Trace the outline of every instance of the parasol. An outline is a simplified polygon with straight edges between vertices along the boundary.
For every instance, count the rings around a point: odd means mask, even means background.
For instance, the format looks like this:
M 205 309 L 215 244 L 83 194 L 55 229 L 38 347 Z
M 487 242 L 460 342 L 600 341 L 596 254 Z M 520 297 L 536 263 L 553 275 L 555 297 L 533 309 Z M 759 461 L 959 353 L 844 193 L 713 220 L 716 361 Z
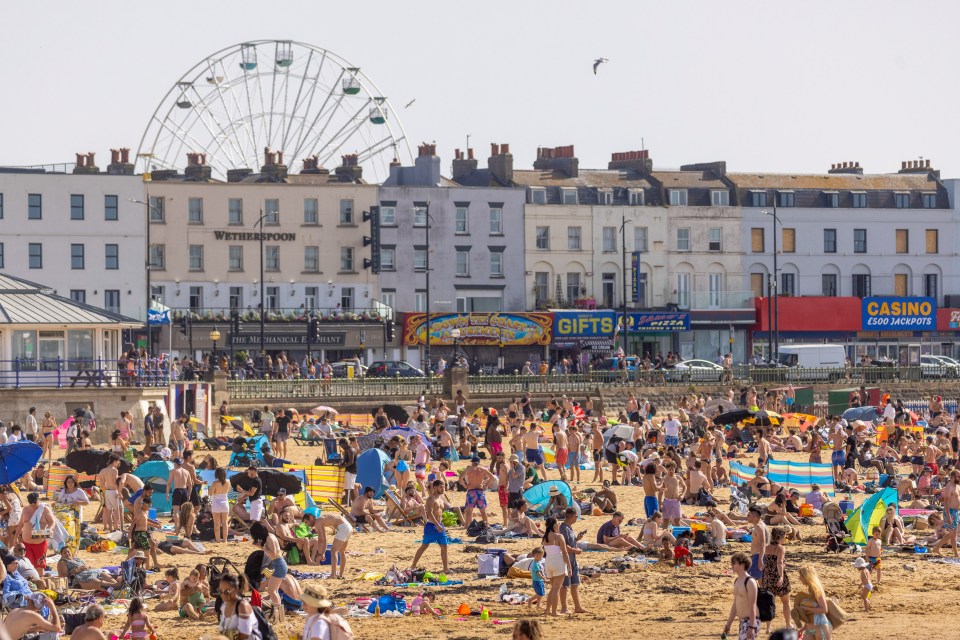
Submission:
M 311 413 L 316 414 L 321 416 L 325 415 L 330 416 L 335 416 L 339 414 L 337 410 L 329 406 L 323 405 L 319 405 L 310 410 Z
M 725 399 L 718 399 L 720 398 L 709 401 L 705 404 L 702 412 L 704 416 L 710 418 L 725 412 L 733 411 L 737 408 L 735 404 Z
M 97 449 L 89 449 L 85 450 L 76 450 L 67 455 L 65 459 L 66 465 L 80 473 L 95 475 L 108 466 L 112 451 Z M 118 473 L 130 473 L 134 468 L 128 461 L 121 459 Z
M 746 409 L 736 409 L 738 410 L 727 411 L 716 416 L 712 420 L 715 425 L 726 425 L 733 424 L 752 418 L 754 414 Z
M 760 410 L 753 414 L 750 418 L 744 419 L 743 422 L 754 426 L 779 426 L 782 422 L 782 416 L 772 411 Z
M 409 420 L 410 416 L 404 408 L 398 405 L 392 404 L 387 404 L 374 407 L 371 412 L 371 415 L 376 416 L 378 410 L 382 407 L 388 418 L 402 424 L 406 424 Z
M 0 484 L 12 484 L 31 471 L 42 456 L 43 450 L 39 445 L 28 441 L 20 441 L 12 443 L 0 445 Z

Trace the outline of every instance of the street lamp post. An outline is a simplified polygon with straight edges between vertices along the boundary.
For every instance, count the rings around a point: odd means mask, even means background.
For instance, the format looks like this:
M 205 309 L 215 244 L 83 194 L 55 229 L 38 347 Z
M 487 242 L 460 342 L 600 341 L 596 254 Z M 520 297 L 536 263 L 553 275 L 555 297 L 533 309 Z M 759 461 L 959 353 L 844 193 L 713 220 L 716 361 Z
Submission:
M 213 362 L 212 367 L 214 370 L 218 368 L 217 349 L 217 342 L 221 339 L 221 334 L 215 324 L 214 327 L 211 331 L 209 335 L 213 345 L 213 349 L 212 354 Z
M 773 360 L 779 348 L 779 334 L 778 281 L 777 283 L 778 271 L 777 228 L 780 223 L 777 214 L 776 202 L 775 201 L 771 212 L 764 210 L 764 213 L 773 217 L 773 240 L 772 244 L 773 260 L 773 272 L 770 281 L 770 288 L 768 300 L 768 340 L 770 351 L 770 359 Z M 771 301 L 772 303 L 772 316 L 771 313 Z
M 627 304 L 627 271 L 626 248 L 626 222 L 625 213 L 622 213 L 621 237 L 622 239 L 622 298 L 622 337 L 624 357 L 627 358 L 628 342 Z
M 158 210 L 155 206 L 151 205 L 148 201 L 142 201 L 130 198 L 130 202 L 144 205 L 146 209 L 146 227 L 145 231 L 146 251 L 145 260 L 146 282 L 145 319 L 145 325 L 148 336 L 148 346 L 147 350 L 148 360 L 152 355 L 152 330 L 149 321 L 149 311 L 152 305 L 151 261 L 150 253 L 151 239 L 151 223 L 150 216 L 151 210 Z
M 430 292 L 430 242 L 429 235 L 431 218 L 430 213 L 430 203 L 427 201 L 425 209 L 425 219 L 424 221 L 426 254 L 425 261 L 425 284 L 426 288 L 425 297 L 426 306 L 425 311 L 425 356 L 426 364 L 425 371 L 428 376 L 432 376 L 431 351 L 431 315 Z
M 263 222 L 267 214 L 261 210 L 259 218 L 253 225 L 255 228 L 259 226 L 259 232 L 258 236 L 259 240 L 260 274 L 260 303 L 259 326 L 260 353 L 259 364 L 262 373 L 264 366 L 266 353 L 265 352 L 265 314 L 266 310 L 265 299 L 264 270 L 264 245 Z

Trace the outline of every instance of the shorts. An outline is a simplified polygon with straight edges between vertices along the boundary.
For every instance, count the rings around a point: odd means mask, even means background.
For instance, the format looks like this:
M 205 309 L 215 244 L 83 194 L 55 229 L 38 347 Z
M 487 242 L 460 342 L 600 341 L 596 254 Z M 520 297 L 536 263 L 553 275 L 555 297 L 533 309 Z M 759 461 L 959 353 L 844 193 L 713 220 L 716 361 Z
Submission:
M 551 555 L 544 558 L 544 568 L 543 573 L 546 578 L 551 579 L 555 577 L 566 576 L 567 574 L 567 566 L 562 555 Z
M 367 516 L 365 515 L 354 515 L 356 516 L 352 516 L 355 522 L 359 525 L 367 524 Z
M 508 492 L 508 505 L 515 504 L 517 501 L 522 500 L 523 492 Z
M 527 448 L 525 452 L 527 462 L 534 464 L 538 466 L 543 465 L 543 461 L 544 462 L 542 453 L 540 449 L 533 449 Z
M 871 572 L 875 569 L 882 568 L 882 559 L 879 557 L 874 557 L 866 556 L 869 564 L 869 569 Z
M 415 467 L 415 476 L 419 479 L 426 479 L 426 464 L 416 464 Z
M 334 539 L 336 541 L 346 542 L 349 539 L 353 532 L 353 528 L 349 524 L 345 523 L 342 523 L 336 527 Z
M 39 543 L 30 543 L 24 542 L 25 552 L 25 556 L 38 572 L 42 572 L 46 567 L 46 555 L 48 547 L 48 541 L 44 540 Z
M 440 446 L 439 449 L 439 455 L 441 460 L 450 460 L 450 453 L 451 447 Z
M 507 507 L 509 503 L 509 495 L 507 491 L 506 486 L 498 486 L 498 495 L 499 503 L 501 507 Z
M 280 579 L 286 577 L 288 570 L 288 565 L 283 557 L 279 557 L 268 563 L 265 568 L 272 570 L 272 577 Z
M 679 446 L 679 436 L 665 436 L 665 445 L 668 447 L 675 447 Z
M 178 507 L 183 504 L 189 501 L 189 495 L 187 489 L 183 488 L 177 488 L 173 490 L 171 503 L 173 507 Z
M 749 569 L 747 573 L 754 579 L 759 580 L 762 578 L 762 572 L 759 567 L 759 561 L 760 557 L 759 554 L 752 554 L 751 557 L 751 564 Z
M 119 495 L 117 490 L 107 489 L 104 493 L 104 505 L 107 510 L 114 511 L 119 508 Z
M 182 440 L 173 440 L 172 445 L 173 443 L 172 450 L 175 452 L 183 452 L 185 449 L 185 442 Z
M 932 463 L 926 463 L 926 467 L 930 469 L 933 475 L 938 475 L 939 471 L 938 465 L 936 463 L 930 462 Z
M 465 508 L 473 508 L 486 509 L 487 503 L 483 489 L 471 489 L 466 492 L 466 503 Z
M 564 579 L 562 586 L 566 588 L 579 585 L 581 581 L 578 564 L 574 556 L 570 556 L 571 574 Z
M 914 456 L 910 458 L 910 462 L 912 465 L 921 466 L 925 463 L 923 457 L 919 456 Z
M 784 401 L 787 407 L 791 407 L 794 403 L 796 398 L 792 397 L 786 397 Z
M 558 448 L 555 453 L 555 458 L 558 468 L 565 468 L 568 458 L 569 454 L 569 450 L 565 448 Z
M 490 449 L 494 454 L 498 454 L 503 452 L 502 442 L 492 441 L 489 444 Z
M 174 541 L 170 540 L 165 540 L 157 544 L 158 548 L 161 552 L 172 555 L 172 548 L 176 545 Z
M 192 487 L 190 495 L 190 503 L 199 508 L 201 504 L 200 491 L 200 485 L 194 484 Z
M 843 466 L 845 463 L 846 457 L 844 452 L 840 450 L 834 450 L 831 456 L 831 462 L 833 466 Z
M 754 618 L 751 625 L 751 618 L 740 618 L 738 636 L 739 640 L 747 640 L 749 636 L 754 639 L 759 638 L 759 632 L 761 625 L 759 616 Z M 752 635 L 747 635 L 752 631 Z
M 344 486 L 348 491 L 353 489 L 355 484 L 356 484 L 357 474 L 349 472 L 345 472 L 345 482 Z
M 254 500 L 250 501 L 248 511 L 250 515 L 250 522 L 258 522 L 262 517 L 264 509 L 263 499 L 259 498 Z
M 422 544 L 427 545 L 436 543 L 442 546 L 449 544 L 449 539 L 445 530 L 441 531 L 434 523 L 428 523 L 424 527 L 422 540 Z
M 289 438 L 289 433 L 287 432 L 279 432 L 276 434 L 275 441 L 278 442 L 287 442 Z
M 568 458 L 568 465 L 571 469 L 575 468 L 579 468 L 581 463 L 580 458 L 580 452 L 570 452 Z
M 145 531 L 134 531 L 131 543 L 131 548 L 140 550 L 147 551 L 151 548 L 151 538 L 149 532 Z
M 599 463 L 601 459 L 601 454 L 600 450 L 593 450 L 592 452 L 593 458 L 594 463 Z
M 644 501 L 644 508 L 646 516 L 649 519 L 653 514 L 659 510 L 659 504 L 658 500 L 656 496 L 645 496 Z
M 534 592 L 536 596 L 542 597 L 546 595 L 545 582 L 540 580 L 533 580 L 533 586 Z
M 663 504 L 663 508 L 662 512 L 664 520 L 678 520 L 682 518 L 681 504 L 679 499 L 673 499 L 665 498 Z

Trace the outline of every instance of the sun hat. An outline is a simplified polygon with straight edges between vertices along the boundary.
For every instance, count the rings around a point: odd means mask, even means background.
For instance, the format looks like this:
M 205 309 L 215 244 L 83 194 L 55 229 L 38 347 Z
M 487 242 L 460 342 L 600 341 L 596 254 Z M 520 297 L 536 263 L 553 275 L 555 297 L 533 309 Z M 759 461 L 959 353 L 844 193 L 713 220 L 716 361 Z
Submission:
M 852 564 L 853 567 L 859 569 L 865 568 L 869 566 L 868 561 L 862 557 L 858 557 Z
M 327 597 L 327 592 L 325 588 L 321 586 L 316 586 L 310 585 L 302 588 L 301 599 L 304 603 L 319 609 L 332 608 L 333 604 Z
M 556 486 L 552 486 L 549 491 L 549 495 L 552 496 L 558 496 L 561 494 L 560 489 Z

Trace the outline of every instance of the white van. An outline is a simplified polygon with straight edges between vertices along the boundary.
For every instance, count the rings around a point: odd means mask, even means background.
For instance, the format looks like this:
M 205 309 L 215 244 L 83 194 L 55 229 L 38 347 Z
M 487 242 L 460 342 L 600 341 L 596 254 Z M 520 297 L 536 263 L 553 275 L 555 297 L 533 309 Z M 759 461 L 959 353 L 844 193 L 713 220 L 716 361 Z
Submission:
M 809 371 L 796 371 L 796 378 L 791 374 L 790 379 L 805 380 L 822 380 L 837 381 L 843 377 L 846 359 L 846 353 L 843 345 L 831 344 L 813 344 L 811 345 L 780 345 L 778 355 L 778 362 L 780 366 L 790 367 Z

